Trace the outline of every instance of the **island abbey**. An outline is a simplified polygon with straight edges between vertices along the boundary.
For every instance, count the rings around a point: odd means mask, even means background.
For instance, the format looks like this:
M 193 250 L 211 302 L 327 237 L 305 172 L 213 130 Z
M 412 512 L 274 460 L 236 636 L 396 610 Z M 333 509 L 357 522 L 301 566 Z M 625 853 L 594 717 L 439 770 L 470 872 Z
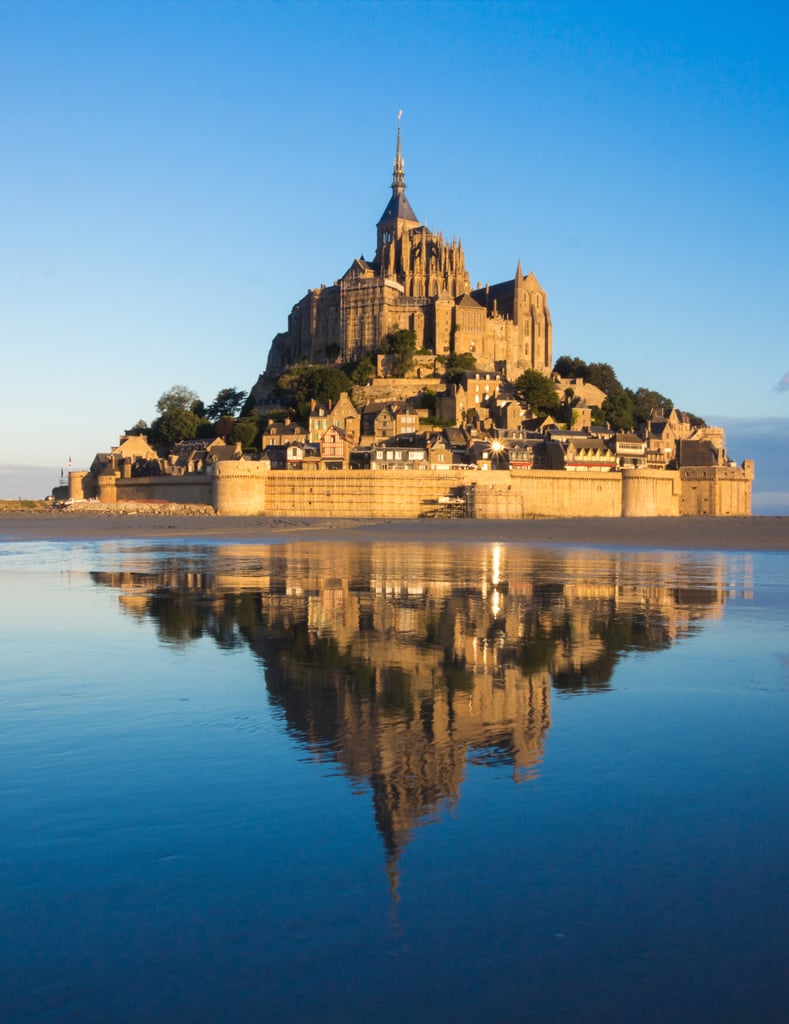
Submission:
M 399 122 L 390 198 L 377 225 L 375 259 L 356 258 L 338 282 L 310 290 L 290 311 L 287 331 L 277 335 L 272 342 L 266 373 L 271 379 L 299 361 L 348 363 L 378 352 L 385 334 L 396 329 L 410 329 L 416 334 L 416 347 L 440 356 L 473 353 L 478 370 L 497 372 L 505 379 L 514 380 L 525 370 L 535 369 L 550 375 L 552 364 L 552 326 L 546 295 L 533 273 L 522 274 L 520 260 L 512 280 L 472 290 L 461 241 L 449 241 L 420 223 L 407 197 Z
M 390 197 L 378 222 L 374 259 L 357 258 L 335 284 L 310 290 L 290 311 L 287 330 L 274 338 L 265 370 L 249 393 L 260 437 L 244 451 L 241 442 L 225 443 L 226 434 L 192 436 L 155 450 L 144 435 L 133 431 L 109 452 L 98 453 L 90 470 L 69 473 L 69 499 L 95 498 L 106 503 L 145 501 L 209 504 L 220 514 L 247 515 L 405 518 L 458 516 L 489 519 L 750 514 L 753 462 L 738 467 L 727 457 L 721 428 L 695 427 L 685 412 L 656 408 L 637 435 L 600 421 L 607 394 L 582 378 L 569 380 L 552 373 L 552 326 L 546 295 L 533 273 L 523 274 L 519 260 L 513 279 L 472 290 L 460 240 L 448 241 L 419 222 L 407 196 L 399 124 Z M 332 403 L 308 394 L 310 412 L 294 423 L 294 406 L 280 404 L 279 378 L 302 361 L 350 369 L 347 388 Z M 544 375 L 567 405 L 564 423 L 535 415 L 516 382 L 528 370 Z M 408 330 L 417 350 L 408 366 L 396 363 L 388 349 L 392 333 Z M 370 376 L 352 376 L 363 356 L 370 358 Z M 447 357 L 474 357 L 455 360 L 454 373 L 446 373 Z

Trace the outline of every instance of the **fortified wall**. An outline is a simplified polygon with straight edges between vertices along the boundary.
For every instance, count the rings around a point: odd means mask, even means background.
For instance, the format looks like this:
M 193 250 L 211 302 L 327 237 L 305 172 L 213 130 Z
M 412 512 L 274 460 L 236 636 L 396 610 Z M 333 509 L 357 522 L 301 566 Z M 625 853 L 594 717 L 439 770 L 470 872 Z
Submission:
M 451 515 L 488 519 L 706 515 L 749 515 L 753 465 L 746 462 L 742 468 L 722 468 L 687 471 L 629 470 L 608 473 L 522 470 L 490 471 L 334 471 L 316 472 L 269 470 L 265 462 L 228 462 L 215 465 L 213 504 L 219 514 L 261 514 L 281 516 L 404 518 Z
M 143 501 L 147 502 L 162 501 L 180 504 L 214 504 L 214 482 L 211 476 L 196 473 L 175 477 L 156 476 L 127 478 L 116 472 L 103 471 L 96 477 L 83 471 L 72 471 L 69 475 L 69 497 L 73 500 L 96 499 L 103 503 L 109 503 Z
M 411 519 L 428 516 L 452 516 L 485 519 L 729 515 L 750 515 L 753 463 L 746 461 L 742 467 L 693 468 L 677 471 L 633 469 L 607 473 L 528 470 L 479 471 L 437 470 L 325 471 L 271 470 L 267 461 L 238 461 L 217 462 L 209 474 L 123 479 L 116 473 L 101 473 L 97 480 L 77 472 L 70 474 L 70 494 L 73 499 L 96 497 L 102 502 L 147 501 L 211 504 L 219 514 L 236 515 L 396 518 Z
M 680 470 L 681 486 L 680 514 L 692 516 L 706 515 L 719 516 L 746 516 L 751 514 L 751 486 L 754 476 L 754 460 L 745 460 L 741 467 L 710 467 L 686 468 Z

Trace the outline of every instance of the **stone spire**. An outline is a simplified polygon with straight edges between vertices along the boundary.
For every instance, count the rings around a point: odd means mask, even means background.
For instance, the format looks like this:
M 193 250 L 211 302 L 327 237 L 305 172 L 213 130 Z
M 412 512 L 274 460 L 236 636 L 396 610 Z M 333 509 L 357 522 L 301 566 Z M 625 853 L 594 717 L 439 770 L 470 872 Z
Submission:
M 402 156 L 401 143 L 401 132 L 400 123 L 402 115 L 402 109 L 398 113 L 397 141 L 393 172 L 392 186 L 393 195 L 400 196 L 405 189 L 404 164 Z
M 396 226 L 401 222 L 406 223 L 410 226 L 418 226 L 419 222 L 405 194 L 405 187 L 404 164 L 402 155 L 400 121 L 403 112 L 399 110 L 398 115 L 397 141 L 392 180 L 392 195 L 378 223 L 379 231 L 379 252 L 380 250 L 380 228 L 385 227 Z
M 377 225 L 377 241 L 375 263 L 380 267 L 394 266 L 399 276 L 403 271 L 403 256 L 400 250 L 403 236 L 410 230 L 419 226 L 419 222 L 405 194 L 404 164 L 402 155 L 400 121 L 403 111 L 398 111 L 397 141 L 392 180 L 392 195 Z

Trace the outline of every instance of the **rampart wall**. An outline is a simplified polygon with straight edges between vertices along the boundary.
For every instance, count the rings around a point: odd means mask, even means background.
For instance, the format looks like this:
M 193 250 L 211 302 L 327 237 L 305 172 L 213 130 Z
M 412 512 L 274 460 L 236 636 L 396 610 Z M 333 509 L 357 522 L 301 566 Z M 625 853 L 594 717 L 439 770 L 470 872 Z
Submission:
M 496 519 L 642 516 L 675 516 L 679 514 L 679 474 L 665 471 L 627 471 L 619 473 L 544 471 L 449 471 L 409 470 L 305 472 L 299 470 L 269 471 L 266 463 L 219 463 L 215 468 L 214 506 L 220 514 L 263 514 L 281 516 L 360 516 L 376 518 L 416 518 L 426 515 L 466 515 L 472 518 Z
M 213 500 L 213 483 L 210 477 L 200 474 L 190 474 L 180 477 L 142 477 L 116 480 L 116 498 L 117 502 L 134 501 L 166 501 L 181 504 L 211 504 Z
M 455 515 L 491 519 L 705 515 L 750 515 L 753 462 L 745 462 L 742 467 L 717 467 L 679 470 L 627 470 L 607 473 L 528 470 L 497 471 L 429 470 L 332 471 L 272 470 L 266 461 L 232 461 L 216 463 L 212 474 L 122 479 L 117 474 L 103 473 L 91 484 L 92 478 L 74 472 L 69 479 L 72 496 L 88 496 L 88 486 L 95 486 L 100 501 L 165 501 L 184 504 L 212 504 L 219 514 L 240 515 L 396 518 L 416 518 L 427 515 Z
M 480 519 L 602 517 L 619 517 L 622 513 L 622 478 L 619 473 L 579 472 L 528 470 L 482 472 L 476 475 L 470 486 L 469 509 L 471 517 Z
M 450 507 L 452 496 L 462 498 L 463 487 L 468 481 L 468 473 L 461 471 L 335 471 L 267 470 L 267 463 L 218 463 L 215 468 L 215 507 L 220 514 L 261 514 L 280 516 L 357 517 L 386 518 L 415 518 Z

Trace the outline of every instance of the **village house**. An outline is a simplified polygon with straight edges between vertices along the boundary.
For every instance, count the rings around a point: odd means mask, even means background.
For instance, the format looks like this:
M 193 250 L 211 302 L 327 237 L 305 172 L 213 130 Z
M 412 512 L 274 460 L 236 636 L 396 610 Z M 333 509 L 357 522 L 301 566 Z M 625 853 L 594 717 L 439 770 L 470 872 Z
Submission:
M 602 437 L 580 433 L 555 431 L 547 435 L 545 448 L 546 456 L 546 468 L 555 470 L 608 472 L 617 469 L 616 456 L 608 441 Z
M 312 400 L 310 409 L 307 432 L 309 441 L 317 444 L 331 426 L 340 430 L 351 445 L 358 443 L 360 436 L 360 417 L 349 397 L 348 392 L 342 392 L 334 406 L 331 402 L 324 405 Z
M 485 420 L 492 417 L 501 388 L 501 377 L 498 373 L 473 371 L 465 374 L 459 383 L 448 386 L 446 393 L 437 397 L 436 407 L 437 415 L 443 420 L 460 426 L 467 420 L 470 413 L 476 413 L 476 420 Z
M 284 445 L 291 441 L 307 439 L 307 430 L 302 424 L 292 422 L 287 416 L 283 421 L 279 422 L 270 419 L 261 432 L 262 436 L 261 445 L 264 449 L 269 444 L 274 444 Z
M 345 469 L 349 467 L 350 454 L 352 446 L 344 431 L 335 425 L 330 425 L 320 439 L 319 445 L 322 468 L 327 469 Z
M 642 468 L 646 463 L 646 452 L 647 444 L 646 440 L 631 432 L 614 433 L 613 442 L 613 448 L 619 468 Z

